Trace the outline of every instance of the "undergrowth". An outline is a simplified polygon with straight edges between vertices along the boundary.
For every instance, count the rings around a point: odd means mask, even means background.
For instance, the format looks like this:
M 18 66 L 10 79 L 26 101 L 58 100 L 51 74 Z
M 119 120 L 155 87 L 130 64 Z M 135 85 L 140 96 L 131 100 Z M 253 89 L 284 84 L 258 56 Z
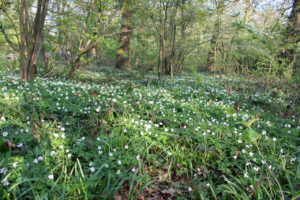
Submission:
M 116 75 L 106 80 L 89 77 L 86 83 L 56 79 L 37 79 L 31 83 L 24 84 L 14 75 L 0 74 L 0 199 L 143 199 L 147 197 L 182 199 L 295 199 L 300 196 L 300 149 L 299 120 L 297 114 L 297 102 L 293 102 L 284 94 L 250 88 L 243 81 L 202 75 L 176 78 L 174 82 L 159 82 L 155 78 L 141 76 L 135 80 Z M 287 107 L 295 109 L 287 114 Z

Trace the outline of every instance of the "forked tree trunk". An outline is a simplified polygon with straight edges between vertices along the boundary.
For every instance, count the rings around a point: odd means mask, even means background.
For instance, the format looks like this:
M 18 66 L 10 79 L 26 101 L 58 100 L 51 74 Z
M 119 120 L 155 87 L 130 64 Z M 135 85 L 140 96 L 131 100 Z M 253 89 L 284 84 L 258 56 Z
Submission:
M 93 49 L 97 47 L 95 46 L 104 39 L 103 38 L 107 35 L 107 31 L 105 31 L 105 33 L 100 37 L 93 42 L 92 43 L 93 37 L 90 37 L 88 41 L 86 43 L 84 48 L 75 56 L 70 59 L 69 62 L 74 61 L 74 62 L 68 74 L 67 79 L 70 80 L 75 71 L 79 68 L 80 64 L 80 60 L 82 56 L 86 55 L 88 53 Z M 97 25 L 100 25 L 101 21 L 100 22 L 101 12 L 101 8 L 98 13 L 98 21 Z M 119 20 L 119 18 L 116 18 L 112 23 L 111 29 Z M 123 14 L 124 10 L 124 6 L 121 11 Z M 108 32 L 110 30 L 109 28 Z
M 132 21 L 132 12 L 129 7 L 129 4 L 125 2 L 126 4 L 123 11 L 122 16 L 122 20 L 120 32 L 120 38 L 119 40 L 120 46 L 117 53 L 117 57 L 116 68 L 122 69 L 131 70 L 130 59 L 130 41 L 132 34 L 131 19 Z
M 18 0 L 18 10 L 19 14 L 20 32 L 21 37 L 20 48 L 20 73 L 21 79 L 25 81 L 25 82 L 33 80 L 36 73 L 37 73 L 36 64 L 39 51 L 41 47 L 42 37 L 42 33 L 48 9 L 49 0 L 39 0 L 33 26 L 33 37 L 31 38 L 28 31 L 28 25 L 29 27 L 28 19 L 28 15 L 27 13 L 28 9 L 26 0 Z

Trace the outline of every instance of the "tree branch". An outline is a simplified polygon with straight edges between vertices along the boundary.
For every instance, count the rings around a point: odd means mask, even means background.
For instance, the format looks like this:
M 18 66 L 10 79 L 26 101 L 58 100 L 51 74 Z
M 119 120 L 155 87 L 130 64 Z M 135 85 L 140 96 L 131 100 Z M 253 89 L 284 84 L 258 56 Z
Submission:
M 3 24 L 0 24 L 0 28 L 2 33 L 4 36 L 6 41 L 9 45 L 14 51 L 18 51 L 18 49 L 14 46 L 13 42 L 9 39 L 2 25 Z

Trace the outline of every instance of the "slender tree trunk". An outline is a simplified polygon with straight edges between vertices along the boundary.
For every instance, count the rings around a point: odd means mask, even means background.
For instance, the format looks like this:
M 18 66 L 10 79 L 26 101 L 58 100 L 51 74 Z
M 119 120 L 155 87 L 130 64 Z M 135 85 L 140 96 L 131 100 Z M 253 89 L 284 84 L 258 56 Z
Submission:
M 47 51 L 46 53 L 45 48 L 43 48 L 42 46 L 41 51 L 43 58 L 44 66 L 44 70 L 47 74 L 49 71 L 49 55 L 47 55 Z
M 18 10 L 19 16 L 20 34 L 20 47 L 19 45 L 20 52 L 19 50 L 20 56 L 20 76 L 21 80 L 24 80 L 26 75 L 25 65 L 26 61 L 26 28 L 25 21 L 26 5 L 26 1 L 22 0 L 22 2 L 19 1 L 21 0 L 18 0 Z
M 248 20 L 250 15 L 251 7 L 251 0 L 245 0 L 246 6 L 244 13 L 245 12 L 244 16 L 243 23 L 247 23 Z M 234 69 L 233 70 L 236 74 L 239 71 L 240 67 L 240 63 L 238 59 L 235 59 L 235 60 L 231 62 L 228 60 L 230 57 L 231 56 L 227 56 L 225 59 L 225 63 L 236 63 L 236 65 L 233 64 L 229 67 Z M 235 39 L 238 38 L 239 34 L 239 29 L 237 26 L 236 31 L 236 32 L 233 36 L 231 40 L 231 45 L 230 43 L 229 51 L 227 52 L 231 53 L 233 51 L 232 47 Z M 241 48 L 239 44 L 236 48 L 238 48 L 234 51 L 239 52 L 241 51 Z
M 160 34 L 159 36 L 159 53 L 158 64 L 157 68 L 158 66 L 158 79 L 161 80 L 162 66 L 163 50 L 163 42 Z
M 128 3 L 126 2 L 125 1 L 126 4 L 123 11 L 122 16 L 122 22 L 120 32 L 120 39 L 119 41 L 120 45 L 119 49 L 117 53 L 117 59 L 116 68 L 122 69 L 131 70 L 130 57 L 130 41 L 132 34 L 131 19 L 132 21 L 132 12 L 129 7 L 130 7 Z
M 169 2 L 163 2 L 164 15 L 163 26 L 162 25 L 163 31 L 163 44 L 162 48 L 163 62 L 163 72 L 164 74 L 168 74 L 170 73 L 169 66 L 169 62 L 167 50 L 168 46 L 168 29 L 167 31 L 168 18 Z
M 78 69 L 80 64 L 80 60 L 82 55 L 79 55 L 76 59 L 73 65 L 72 64 L 72 68 L 71 68 L 67 77 L 67 80 L 70 80 L 72 76 L 76 69 Z
M 247 21 L 249 17 L 250 11 L 251 0 L 246 0 L 246 6 L 244 19 L 245 23 Z
M 158 34 L 159 39 L 158 46 L 158 57 L 157 70 L 158 80 L 161 80 L 162 70 L 163 51 L 163 41 L 162 34 L 163 30 L 162 21 L 162 11 L 163 10 L 159 9 L 159 29 L 155 24 L 155 20 L 154 20 L 152 15 L 151 18 Z M 159 3 L 159 8 L 162 8 L 162 1 L 160 0 Z
M 186 23 L 181 23 L 181 31 L 180 29 L 181 36 L 178 42 L 177 52 L 176 57 L 176 65 L 174 70 L 175 72 L 179 72 L 182 63 L 184 59 L 184 45 L 186 37 Z M 180 8 L 181 12 L 181 18 L 184 19 L 184 10 L 185 10 L 182 5 Z
M 211 48 L 208 54 L 207 63 L 208 63 L 207 68 L 209 71 L 213 71 L 215 75 L 215 68 L 216 56 L 217 42 L 220 31 L 220 17 L 223 11 L 224 5 L 224 1 L 220 1 L 222 2 L 217 2 L 217 15 L 216 20 L 214 26 L 213 34 L 211 39 L 211 43 L 210 44 Z
M 175 51 L 176 35 L 177 28 L 176 21 L 176 17 L 179 4 L 179 0 L 177 0 L 175 7 L 175 8 L 172 18 L 172 25 L 173 25 L 172 27 L 173 31 L 172 29 L 172 34 L 173 38 L 172 39 L 172 45 L 170 57 L 170 80 L 173 81 L 174 71 Z

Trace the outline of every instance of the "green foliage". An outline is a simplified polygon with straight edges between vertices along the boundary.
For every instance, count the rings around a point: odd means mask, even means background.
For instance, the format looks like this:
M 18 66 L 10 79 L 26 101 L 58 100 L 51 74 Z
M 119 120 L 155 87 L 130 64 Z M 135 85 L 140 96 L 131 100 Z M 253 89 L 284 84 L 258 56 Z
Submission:
M 115 20 L 121 16 L 120 11 L 124 1 L 99 0 L 95 1 L 53 1 L 47 17 L 51 22 L 44 26 L 42 50 L 50 54 L 48 69 L 44 69 L 44 59 L 38 59 L 38 73 L 52 78 L 38 78 L 32 82 L 23 84 L 18 77 L 19 60 L 8 60 L 6 54 L 13 53 L 2 32 L 0 36 L 0 45 L 3 50 L 0 63 L 0 199 L 137 199 L 151 197 L 170 199 L 299 199 L 300 176 L 299 103 L 298 89 L 300 78 L 297 67 L 291 68 L 291 53 L 299 54 L 299 45 L 288 40 L 285 22 L 287 18 L 271 8 L 260 8 L 247 20 L 243 18 L 242 1 L 212 1 L 212 5 L 206 1 L 180 0 L 176 14 L 174 0 L 163 0 L 160 5 L 154 1 L 129 1 L 133 12 L 132 19 L 133 34 L 130 43 L 130 59 L 134 71 L 126 72 L 113 69 L 119 47 L 120 22 Z M 18 46 L 20 28 L 18 22 L 17 1 L 2 1 L 0 3 L 1 24 L 12 43 Z M 176 73 L 185 72 L 171 82 L 165 81 L 164 75 L 159 82 L 154 75 L 158 65 L 170 62 L 173 43 L 175 51 L 172 60 Z M 103 39 L 95 46 L 96 54 L 81 55 L 80 66 L 73 81 L 63 80 L 77 55 L 98 39 Z M 231 73 L 232 77 L 198 75 L 201 69 L 207 70 L 208 52 L 216 52 L 214 64 L 217 73 Z M 37 1 L 30 1 L 28 15 L 30 25 L 34 19 L 31 7 Z M 165 42 L 166 61 L 162 59 L 161 42 Z M 285 85 L 274 82 L 263 84 L 270 79 L 284 81 Z M 246 78 L 235 78 L 235 74 L 247 74 Z M 294 66 L 299 66 L 298 55 Z M 254 81 L 249 80 L 250 75 L 254 75 Z M 283 17 L 278 20 L 270 15 Z M 260 16 L 267 9 L 269 13 Z M 261 76 L 265 81 L 258 81 Z
M 39 79 L 27 84 L 20 83 L 16 77 L 2 73 L 0 84 L 2 92 L 0 96 L 0 178 L 1 182 L 0 195 L 2 199 L 44 198 L 74 198 L 87 199 L 96 198 L 111 199 L 118 196 L 136 198 L 140 195 L 147 196 L 162 194 L 170 197 L 177 195 L 185 198 L 230 199 L 251 199 L 254 194 L 257 199 L 280 198 L 282 192 L 288 198 L 296 198 L 299 185 L 299 158 L 297 154 L 299 143 L 298 133 L 299 129 L 291 118 L 280 117 L 281 110 L 272 110 L 286 107 L 285 96 L 273 97 L 271 93 L 252 91 L 247 86 L 243 92 L 228 92 L 226 87 L 228 79 L 218 77 L 218 83 L 211 77 L 200 75 L 178 78 L 172 83 L 162 83 L 146 75 L 139 80 L 127 81 L 128 77 L 116 76 L 109 78 L 108 82 L 101 78 L 95 79 L 88 84 L 59 80 Z M 231 83 L 241 87 L 245 83 L 241 80 L 231 79 Z M 270 167 L 274 176 L 270 176 Z M 159 192 L 155 185 L 161 188 Z

